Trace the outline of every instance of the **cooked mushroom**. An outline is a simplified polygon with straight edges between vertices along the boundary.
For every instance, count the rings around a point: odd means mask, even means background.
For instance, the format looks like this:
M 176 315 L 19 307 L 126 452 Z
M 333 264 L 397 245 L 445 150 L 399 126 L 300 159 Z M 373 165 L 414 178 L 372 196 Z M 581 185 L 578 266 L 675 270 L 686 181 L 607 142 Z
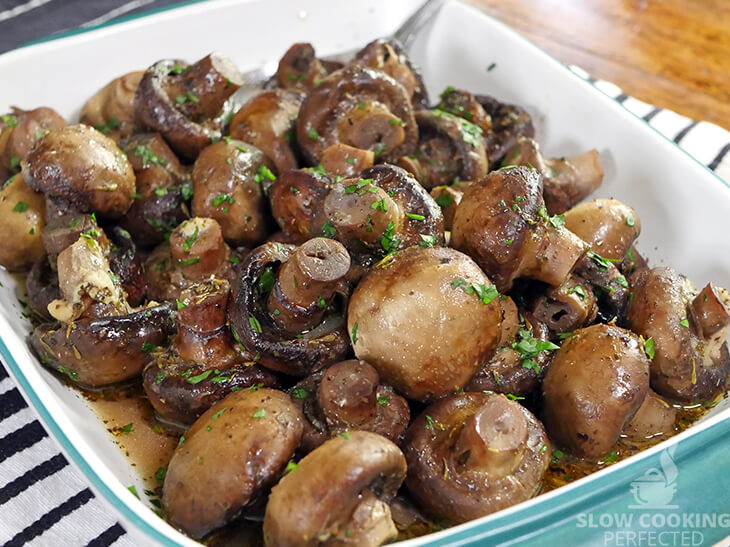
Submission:
M 711 400 L 725 388 L 730 370 L 730 359 L 726 342 L 728 327 L 730 323 L 730 296 L 726 290 L 709 284 L 699 293 L 688 279 L 669 268 L 656 268 L 639 272 L 632 277 L 632 301 L 628 311 L 626 320 L 628 327 L 650 341 L 651 369 L 651 386 L 658 394 L 671 400 L 686 403 L 694 403 Z
M 130 306 L 134 307 L 142 304 L 146 293 L 146 282 L 142 269 L 142 262 L 133 239 L 127 231 L 115 225 L 109 231 L 109 238 L 112 244 L 109 256 L 110 271 L 116 276 Z
M 301 107 L 297 125 L 297 141 L 306 160 L 312 164 L 318 163 L 325 149 L 338 142 L 366 150 L 372 150 L 379 160 L 393 161 L 414 151 L 418 135 L 418 131 L 409 97 L 405 88 L 385 73 L 357 65 L 350 65 L 331 74 L 313 89 Z
M 509 159 L 506 155 L 506 151 L 511 148 L 520 137 L 534 138 L 534 129 L 530 115 L 521 107 L 504 103 L 492 97 L 484 95 L 475 95 L 476 99 L 491 119 L 491 130 L 485 134 L 485 142 L 489 165 L 495 167 L 503 163 L 510 164 Z
M 314 546 L 325 542 L 375 547 L 394 539 L 397 534 L 387 503 L 395 494 L 406 474 L 406 462 L 398 447 L 380 435 L 363 431 L 354 431 L 327 441 L 302 459 L 294 470 L 284 476 L 272 490 L 264 519 L 264 539 L 268 546 Z
M 586 244 L 554 219 L 547 216 L 543 203 L 541 178 L 536 170 L 523 167 L 496 170 L 467 189 L 454 215 L 451 238 L 451 245 L 472 257 L 493 280 L 500 291 L 508 290 L 516 278 L 527 277 L 543 281 L 557 287 L 565 281 L 576 263 L 587 252 Z
M 369 150 L 364 150 L 341 143 L 337 143 L 330 146 L 323 151 L 321 159 L 322 168 L 331 176 L 336 177 L 353 177 L 365 169 L 371 167 L 374 163 L 374 153 Z
M 628 438 L 630 441 L 639 443 L 644 442 L 652 438 L 670 434 L 676 430 L 675 426 L 677 411 L 674 407 L 657 395 L 653 390 L 649 389 L 645 399 L 632 419 L 625 427 L 622 436 Z
M 80 122 L 91 126 L 117 141 L 130 135 L 134 129 L 134 96 L 145 71 L 134 71 L 126 74 L 111 81 L 88 100 L 81 109 Z
M 254 246 L 264 241 L 270 230 L 269 216 L 263 188 L 276 178 L 270 168 L 272 166 L 264 154 L 257 148 L 239 141 L 227 139 L 208 146 L 200 153 L 193 170 L 193 192 L 192 211 L 194 215 L 213 218 L 220 224 L 225 240 L 234 245 Z
M 578 276 L 570 275 L 566 281 L 557 287 L 550 287 L 536 300 L 532 311 L 533 315 L 555 333 L 566 333 L 588 325 L 596 318 L 598 311 L 597 300 L 591 285 Z
M 52 321 L 54 320 L 48 311 L 48 307 L 51 302 L 61 298 L 56 272 L 52 270 L 46 256 L 45 255 L 33 264 L 26 279 L 26 290 L 28 298 L 28 302 L 31 312 L 37 317 L 45 321 Z
M 630 331 L 612 325 L 598 324 L 577 331 L 564 341 L 560 349 L 556 351 L 542 386 L 544 403 L 543 407 L 544 423 L 550 437 L 555 443 L 579 457 L 595 459 L 607 454 L 625 427 L 634 416 L 642 404 L 649 389 L 649 362 L 639 336 Z
M 412 247 L 395 255 L 388 263 L 376 267 L 361 281 L 352 295 L 348 310 L 348 327 L 356 356 L 374 366 L 384 380 L 410 399 L 430 401 L 463 388 L 481 365 L 491 357 L 499 341 L 501 330 L 501 313 L 497 291 L 487 277 L 469 257 L 452 249 L 436 247 L 430 248 Z
M 54 109 L 44 107 L 28 111 L 14 108 L 11 113 L 0 116 L 0 176 L 5 169 L 11 174 L 17 173 L 20 169 L 20 164 L 39 140 L 49 133 L 65 127 L 67 123 Z
M 288 170 L 297 168 L 297 160 L 291 144 L 293 141 L 296 121 L 304 95 L 298 92 L 281 89 L 265 90 L 254 97 L 239 109 L 230 122 L 230 137 L 253 144 L 272 160 L 278 173 L 283 173 Z
M 168 60 L 159 61 L 147 69 L 139 84 L 134 101 L 135 121 L 141 128 L 159 132 L 176 152 L 187 160 L 194 160 L 201 150 L 220 137 L 220 121 L 216 120 L 225 102 L 243 83 L 242 75 L 231 61 L 219 53 L 212 53 L 192 65 L 180 61 Z
M 297 248 L 293 245 L 271 242 L 260 246 L 253 250 L 240 265 L 238 285 L 234 292 L 236 296 L 229 310 L 229 318 L 233 331 L 244 346 L 260 356 L 258 363 L 268 368 L 295 376 L 306 376 L 342 359 L 349 348 L 348 340 L 341 309 L 336 309 L 347 305 L 347 289 L 345 283 L 338 283 L 336 290 L 340 299 L 331 309 L 327 309 L 321 322 L 309 331 L 292 336 L 278 328 L 274 320 L 275 314 L 268 311 L 268 304 L 276 273 L 276 268 L 280 263 L 282 268 L 291 259 Z M 334 261 L 339 263 L 339 257 Z
M 342 66 L 338 63 L 334 63 L 318 59 L 311 44 L 307 43 L 294 43 L 287 51 L 279 62 L 276 78 L 278 87 L 285 89 L 296 89 L 304 91 L 310 90 L 316 86 L 332 71 Z
M 622 261 L 641 232 L 641 223 L 635 211 L 630 207 L 615 199 L 604 199 L 600 198 L 579 204 L 565 212 L 565 226 L 589 244 L 593 250 L 609 261 Z
M 131 205 L 135 191 L 135 179 L 133 170 L 126 156 L 113 140 L 91 127 L 81 124 L 66 127 L 53 131 L 44 136 L 21 163 L 24 179 L 31 188 L 44 194 L 66 209 L 84 212 L 96 212 L 111 218 L 117 218 L 125 214 Z
M 466 189 L 473 183 L 469 182 L 459 182 L 458 184 L 438 186 L 431 189 L 430 194 L 434 200 L 441 208 L 444 218 L 444 226 L 446 231 L 451 231 L 453 224 L 453 217 Z
M 540 490 L 542 477 L 550 462 L 550 444 L 541 423 L 524 407 L 500 394 L 486 393 L 465 393 L 450 396 L 427 407 L 407 430 L 403 445 L 408 465 L 406 486 L 418 504 L 433 517 L 454 524 L 477 518 L 511 506 L 535 496 Z
M 486 137 L 492 128 L 492 121 L 490 116 L 474 95 L 466 91 L 454 89 L 453 87 L 449 87 L 440 94 L 441 101 L 437 107 L 437 109 L 462 118 L 478 126 Z
M 327 221 L 323 206 L 324 201 L 330 190 L 330 182 L 326 175 L 318 170 L 308 169 L 300 169 L 287 171 L 276 178 L 269 190 L 269 198 L 274 218 L 286 235 L 294 239 L 306 239 L 320 235 L 324 235 L 323 227 Z
M 548 214 L 555 215 L 563 213 L 589 195 L 601 185 L 603 178 L 603 170 L 599 154 L 595 149 L 571 158 L 547 158 L 541 153 L 538 143 L 531 138 L 522 137 L 517 140 L 514 146 L 507 151 L 505 161 L 510 165 L 518 165 L 534 167 L 543 175 L 543 194 Z
M 305 419 L 301 448 L 306 454 L 330 438 L 352 429 L 369 431 L 380 434 L 394 442 L 399 441 L 409 422 L 410 412 L 407 401 L 395 393 L 392 387 L 381 383 L 377 371 L 365 361 L 347 360 L 333 365 L 322 371 L 313 374 L 295 385 L 290 391 L 296 405 L 301 409 Z
M 28 270 L 32 264 L 41 259 L 45 254 L 42 237 L 44 226 L 45 205 L 43 196 L 30 189 L 24 181 L 22 174 L 16 174 L 3 184 L 0 190 L 0 230 L 4 236 L 0 240 L 0 264 L 11 272 Z
M 598 318 L 607 322 L 616 317 L 620 318 L 624 316 L 629 297 L 629 286 L 626 277 L 621 273 L 613 262 L 592 251 L 588 251 L 575 265 L 574 272 L 579 278 L 585 281 L 585 285 L 589 286 L 596 298 L 598 306 Z M 589 304 L 588 300 L 582 304 Z
M 259 389 L 255 391 L 240 391 L 232 393 L 202 415 L 184 435 L 169 464 L 163 488 L 163 501 L 169 520 L 195 538 L 199 538 L 233 520 L 268 490 L 283 470 L 296 449 L 302 434 L 302 419 L 299 411 L 282 392 L 269 389 Z

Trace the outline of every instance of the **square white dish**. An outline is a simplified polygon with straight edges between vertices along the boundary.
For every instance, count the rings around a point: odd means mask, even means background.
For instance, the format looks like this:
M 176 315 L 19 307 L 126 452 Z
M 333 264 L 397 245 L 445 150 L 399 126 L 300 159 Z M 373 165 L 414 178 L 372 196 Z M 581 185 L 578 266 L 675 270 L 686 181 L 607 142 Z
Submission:
M 412 47 L 413 59 L 422 66 L 431 98 L 450 85 L 522 105 L 533 115 L 538 140 L 549 155 L 572 155 L 594 147 L 599 149 L 607 176 L 598 196 L 613 196 L 635 207 L 644 227 L 638 246 L 655 265 L 670 264 L 701 286 L 709 281 L 728 286 L 730 275 L 730 192 L 723 182 L 665 138 L 505 26 L 458 2 L 451 2 L 421 34 Z M 420 0 L 342 2 L 323 0 L 227 0 L 200 3 L 26 48 L 0 56 L 0 112 L 12 105 L 28 108 L 47 104 L 74 121 L 83 102 L 112 78 L 129 71 L 141 69 L 162 58 L 197 59 L 216 49 L 226 53 L 244 70 L 275 60 L 295 41 L 311 41 L 321 56 L 358 47 L 377 37 L 387 35 L 420 4 Z M 71 460 L 87 478 L 97 494 L 115 509 L 140 545 L 198 545 L 159 519 L 126 489 L 129 485 L 143 488 L 135 472 L 82 397 L 61 384 L 31 356 L 24 340 L 30 327 L 16 298 L 14 280 L 2 271 L 0 294 L 0 353 L 29 400 Z M 547 537 L 577 513 L 614 500 L 619 484 L 628 493 L 629 483 L 658 461 L 660 451 L 678 444 L 675 460 L 680 464 L 698 446 L 713 446 L 730 428 L 730 407 L 725 400 L 693 428 L 663 444 L 570 485 L 510 509 L 406 544 L 462 544 L 474 541 L 507 542 Z M 587 540 L 576 526 L 555 536 L 576 544 Z M 708 474 L 721 472 L 720 460 L 704 468 Z

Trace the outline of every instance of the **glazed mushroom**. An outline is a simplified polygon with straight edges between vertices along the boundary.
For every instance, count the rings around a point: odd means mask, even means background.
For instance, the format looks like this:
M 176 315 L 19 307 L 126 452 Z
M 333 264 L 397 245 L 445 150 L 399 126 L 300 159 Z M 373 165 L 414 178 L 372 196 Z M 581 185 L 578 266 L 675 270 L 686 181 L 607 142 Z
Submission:
M 386 254 L 415 245 L 442 245 L 444 241 L 442 212 L 427 192 L 407 171 L 392 165 L 377 165 L 353 177 L 334 184 L 324 203 L 324 212 L 332 230 L 331 236 L 339 240 L 361 261 L 366 262 L 381 258 Z
M 332 279 L 338 298 L 331 307 L 327 305 L 329 294 L 325 299 L 325 312 L 321 322 L 309 330 L 294 336 L 281 329 L 275 320 L 277 309 L 283 315 L 282 307 L 270 306 L 271 301 L 286 299 L 293 289 L 293 281 L 286 287 L 287 295 L 273 293 L 276 279 L 280 284 L 287 284 L 284 269 L 287 262 L 294 257 L 298 247 L 271 241 L 253 250 L 240 265 L 238 285 L 234 292 L 236 296 L 229 309 L 229 319 L 234 333 L 246 348 L 260 356 L 258 363 L 268 368 L 294 376 L 306 376 L 342 359 L 350 348 L 341 309 L 346 305 L 348 293 L 347 285 L 343 279 L 334 284 L 336 278 Z M 339 272 L 343 256 L 336 246 L 323 243 L 321 249 L 326 249 L 326 259 L 321 261 L 314 256 L 300 256 L 301 265 L 292 266 L 291 271 L 305 273 L 309 268 L 318 275 L 329 276 L 331 272 Z M 318 293 L 314 298 L 314 305 L 301 306 L 297 320 L 319 318 L 322 309 Z M 321 243 L 316 241 L 304 249 L 317 248 Z
M 30 189 L 24 181 L 22 174 L 16 174 L 4 183 L 0 191 L 0 230 L 4 234 L 0 241 L 0 265 L 12 272 L 26 271 L 36 262 L 42 259 L 45 254 L 42 237 L 44 227 L 45 205 L 43 196 Z
M 650 389 L 639 409 L 629 423 L 625 426 L 622 436 L 633 442 L 639 443 L 648 441 L 650 439 L 662 436 L 668 436 L 676 430 L 675 421 L 676 423 L 677 409 L 665 401 Z
M 134 96 L 145 71 L 134 71 L 126 74 L 111 81 L 88 100 L 81 109 L 80 122 L 91 126 L 117 141 L 130 135 L 134 129 Z
M 422 109 L 427 108 L 429 103 L 427 91 L 423 79 L 420 67 L 416 66 L 407 55 L 402 46 L 397 40 L 380 38 L 371 42 L 356 54 L 352 62 L 385 72 L 405 88 L 415 109 Z
M 575 265 L 574 272 L 578 278 L 584 280 L 583 285 L 590 287 L 597 300 L 598 308 L 597 316 L 602 320 L 607 322 L 615 318 L 623 318 L 630 294 L 628 281 L 612 261 L 608 260 L 591 250 L 586 253 Z M 585 304 L 590 304 L 590 297 L 580 303 Z
M 550 215 L 555 215 L 563 213 L 575 205 L 601 186 L 603 179 L 603 170 L 599 154 L 595 149 L 570 158 L 547 158 L 541 153 L 538 143 L 531 138 L 521 137 L 506 154 L 505 161 L 511 165 L 531 166 L 538 170 L 543 176 L 543 194 L 547 210 Z
M 337 63 L 333 63 L 321 60 L 316 57 L 314 49 L 310 43 L 294 43 L 281 58 L 276 75 L 277 86 L 283 89 L 295 89 L 305 91 L 309 91 L 317 85 L 332 71 L 342 66 Z
M 61 298 L 56 272 L 52 270 L 46 256 L 43 256 L 33 264 L 26 278 L 26 291 L 28 298 L 28 304 L 31 311 L 35 316 L 43 321 L 52 321 L 54 320 L 48 311 L 48 307 L 51 302 Z
M 401 157 L 398 163 L 416 176 L 422 185 L 428 189 L 438 185 L 449 184 L 456 180 L 477 180 L 486 175 L 488 168 L 487 158 L 481 128 L 467 120 L 441 110 L 424 110 L 416 112 L 415 116 L 419 131 L 418 149 L 414 155 Z
M 44 194 L 62 208 L 83 212 L 95 212 L 110 218 L 118 218 L 126 213 L 131 205 L 136 188 L 134 172 L 126 156 L 113 140 L 91 127 L 81 124 L 61 128 L 44 136 L 21 163 L 24 180 L 31 188 Z
M 490 280 L 468 256 L 449 248 L 426 248 L 412 247 L 395 255 L 390 261 L 375 268 L 361 281 L 352 295 L 348 309 L 348 329 L 356 356 L 374 366 L 383 380 L 411 400 L 430 401 L 464 388 L 481 364 L 489 360 L 497 346 L 501 332 L 501 313 L 498 294 Z
M 545 282 L 556 287 L 565 281 L 578 260 L 585 254 L 587 247 L 585 243 L 546 214 L 543 201 L 541 177 L 536 170 L 523 167 L 514 167 L 494 171 L 467 189 L 454 215 L 451 237 L 451 245 L 471 256 L 494 281 L 499 291 L 509 290 L 515 278 L 527 277 Z
M 462 118 L 478 126 L 486 137 L 492 128 L 492 121 L 490 116 L 474 95 L 466 91 L 454 89 L 453 87 L 449 87 L 440 94 L 440 102 L 437 109 Z
M 543 414 L 545 426 L 553 442 L 580 458 L 598 459 L 608 454 L 624 428 L 634 416 L 642 404 L 649 389 L 649 361 L 639 336 L 630 331 L 612 325 L 598 324 L 577 331 L 564 341 L 560 349 L 556 351 L 543 383 Z
M 269 216 L 264 189 L 276 178 L 270 168 L 272 164 L 258 148 L 240 141 L 228 139 L 209 145 L 200 153 L 193 169 L 193 191 L 192 211 L 194 215 L 213 218 L 220 224 L 225 240 L 233 245 L 254 246 L 264 241 L 270 230 Z
M 313 89 L 302 105 L 297 124 L 297 141 L 306 161 L 313 165 L 318 163 L 325 149 L 338 141 L 364 150 L 372 150 L 379 160 L 393 161 L 414 151 L 418 135 L 418 130 L 409 96 L 405 88 L 385 73 L 357 65 L 352 65 L 334 72 Z
M 597 300 L 591 285 L 578 276 L 571 275 L 564 283 L 557 287 L 550 287 L 536 300 L 532 311 L 533 315 L 555 333 L 567 333 L 588 325 L 596 319 L 598 312 Z
M 215 119 L 221 111 L 225 102 L 243 83 L 242 76 L 231 60 L 218 53 L 212 53 L 191 65 L 180 61 L 168 60 L 160 61 L 147 69 L 139 84 L 134 100 L 135 122 L 141 128 L 160 132 L 176 153 L 191 162 L 212 141 L 220 138 L 221 121 Z
M 163 489 L 163 503 L 171 523 L 197 539 L 235 519 L 268 490 L 277 479 L 296 449 L 302 434 L 302 419 L 298 410 L 283 392 L 269 389 L 235 391 L 204 413 L 183 436 L 168 467 Z
M 473 183 L 461 181 L 450 186 L 444 185 L 435 187 L 431 189 L 430 194 L 434 200 L 441 208 L 444 219 L 444 226 L 446 231 L 451 231 L 453 224 L 453 217 L 466 189 Z
M 620 261 L 624 259 L 627 253 L 638 237 L 641 231 L 641 223 L 634 209 L 617 200 L 600 198 L 579 204 L 565 212 L 565 226 L 589 244 L 594 251 L 598 253 L 604 258 L 611 261 Z
M 272 160 L 278 173 L 283 173 L 288 170 L 297 168 L 297 159 L 291 145 L 293 138 L 297 118 L 304 95 L 298 92 L 283 89 L 265 90 L 252 98 L 237 111 L 230 123 L 230 137 L 253 144 Z
M 550 462 L 550 446 L 542 424 L 524 407 L 500 394 L 488 393 L 464 393 L 447 397 L 426 408 L 407 430 L 403 445 L 408 465 L 408 473 L 405 485 L 418 504 L 433 517 L 451 524 L 465 522 L 503 509 L 531 498 L 540 491 L 542 477 Z
M 137 248 L 129 232 L 118 226 L 110 227 L 108 236 L 112 244 L 109 256 L 110 271 L 116 276 L 130 306 L 135 307 L 143 303 L 146 292 L 146 281 L 144 277 L 141 257 L 137 252 Z
M 276 178 L 269 190 L 269 197 L 272 213 L 281 230 L 289 237 L 295 240 L 307 239 L 320 235 L 326 235 L 322 227 L 328 222 L 324 210 L 324 202 L 330 190 L 330 181 L 324 173 L 319 170 L 307 169 L 300 169 L 287 171 Z
M 397 446 L 380 435 L 363 431 L 354 431 L 329 440 L 302 459 L 295 470 L 285 475 L 272 490 L 266 509 L 263 526 L 265 544 L 273 547 L 296 546 L 314 546 L 325 542 L 376 547 L 394 539 L 397 534 L 387 503 L 395 494 L 406 474 L 405 458 Z
M 730 370 L 730 359 L 726 342 L 728 327 L 730 323 L 730 297 L 726 290 L 709 284 L 699 293 L 688 279 L 669 268 L 655 268 L 637 273 L 632 279 L 633 298 L 626 319 L 629 328 L 651 341 L 651 386 L 658 394 L 671 400 L 683 403 L 694 403 L 711 400 L 724 390 Z
M 489 165 L 495 167 L 503 163 L 510 163 L 506 153 L 516 142 L 521 137 L 534 138 L 534 129 L 530 115 L 521 107 L 504 103 L 492 97 L 484 95 L 475 95 L 476 99 L 490 117 L 491 121 L 491 130 L 485 134 L 485 143 Z
M 324 370 L 313 374 L 295 385 L 290 391 L 295 404 L 301 409 L 305 419 L 301 448 L 306 454 L 330 438 L 352 429 L 370 431 L 382 435 L 397 444 L 410 421 L 410 411 L 407 401 L 395 393 L 392 387 L 381 383 L 377 371 L 365 361 L 347 360 L 333 365 Z
M 17 173 L 20 169 L 20 162 L 25 159 L 30 151 L 40 139 L 49 133 L 65 127 L 68 123 L 54 110 L 47 107 L 42 107 L 27 111 L 14 108 L 11 113 L 0 116 L 0 176 L 4 169 L 11 174 Z
M 364 150 L 341 143 L 337 143 L 326 148 L 322 154 L 321 160 L 321 164 L 324 171 L 333 177 L 353 177 L 365 169 L 371 167 L 374 163 L 374 153 L 369 150 Z

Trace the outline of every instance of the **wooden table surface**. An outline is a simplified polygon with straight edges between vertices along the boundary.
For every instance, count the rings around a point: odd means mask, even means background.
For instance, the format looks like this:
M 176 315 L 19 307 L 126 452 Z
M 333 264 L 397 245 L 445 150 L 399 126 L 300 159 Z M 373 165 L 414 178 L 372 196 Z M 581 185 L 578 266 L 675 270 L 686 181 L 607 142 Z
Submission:
M 730 129 L 730 0 L 467 0 L 506 23 L 563 62 L 580 66 L 596 78 L 609 80 L 640 100 L 673 110 L 691 118 L 709 121 Z

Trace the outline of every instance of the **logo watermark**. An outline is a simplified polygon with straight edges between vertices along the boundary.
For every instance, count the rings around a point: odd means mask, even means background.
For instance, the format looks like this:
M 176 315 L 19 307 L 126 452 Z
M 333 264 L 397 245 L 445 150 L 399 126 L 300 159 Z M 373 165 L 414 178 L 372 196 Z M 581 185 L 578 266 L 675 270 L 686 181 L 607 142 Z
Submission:
M 663 451 L 660 455 L 661 469 L 651 468 L 631 483 L 630 490 L 635 503 L 629 504 L 625 513 L 583 513 L 578 515 L 576 526 L 601 531 L 604 546 L 627 547 L 663 547 L 667 546 L 694 547 L 705 545 L 704 529 L 719 528 L 727 529 L 730 535 L 730 513 L 696 513 L 689 511 L 682 511 L 678 503 L 673 503 L 677 492 L 678 470 L 673 458 L 676 445 Z

